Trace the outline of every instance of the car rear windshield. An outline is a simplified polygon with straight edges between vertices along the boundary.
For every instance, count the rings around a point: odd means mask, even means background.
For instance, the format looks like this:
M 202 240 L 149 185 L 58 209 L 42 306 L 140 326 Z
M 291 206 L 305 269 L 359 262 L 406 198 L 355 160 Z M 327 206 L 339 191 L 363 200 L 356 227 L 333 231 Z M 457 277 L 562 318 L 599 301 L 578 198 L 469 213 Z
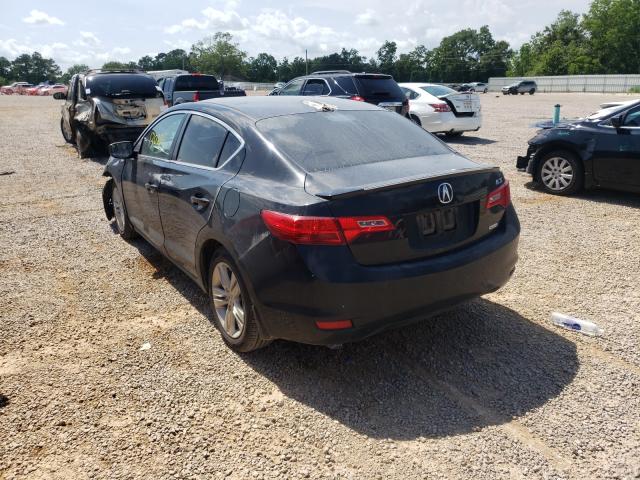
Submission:
M 380 96 L 403 99 L 404 96 L 398 85 L 393 78 L 385 76 L 367 76 L 362 75 L 354 77 L 359 87 L 359 94 L 364 97 L 376 97 Z
M 142 74 L 101 74 L 87 77 L 86 84 L 86 94 L 93 96 L 120 97 L 122 96 L 131 97 L 142 97 L 149 98 L 158 96 L 158 91 L 156 87 L 156 83 L 152 77 Z
M 438 140 L 421 128 L 394 112 L 374 110 L 362 111 L 339 111 L 308 113 L 267 118 L 257 122 L 257 127 L 278 149 L 308 172 L 327 170 L 404 158 L 409 158 L 450 153 L 448 149 Z
M 219 89 L 219 84 L 215 77 L 206 75 L 185 75 L 176 77 L 174 91 L 194 91 L 217 90 Z
M 447 95 L 453 93 L 457 93 L 456 90 L 450 88 L 445 86 L 437 85 L 432 85 L 430 86 L 425 86 L 419 87 L 423 90 L 432 95 L 436 97 Z

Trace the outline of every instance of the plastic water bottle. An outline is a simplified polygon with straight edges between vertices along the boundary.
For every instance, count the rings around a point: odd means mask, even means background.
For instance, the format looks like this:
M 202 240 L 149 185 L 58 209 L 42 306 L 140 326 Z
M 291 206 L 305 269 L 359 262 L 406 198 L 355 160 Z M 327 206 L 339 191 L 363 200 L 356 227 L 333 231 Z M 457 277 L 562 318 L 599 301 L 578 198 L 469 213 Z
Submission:
M 557 312 L 552 312 L 551 316 L 551 320 L 554 324 L 564 328 L 576 331 L 591 336 L 599 336 L 604 333 L 603 329 L 593 322 L 577 318 Z

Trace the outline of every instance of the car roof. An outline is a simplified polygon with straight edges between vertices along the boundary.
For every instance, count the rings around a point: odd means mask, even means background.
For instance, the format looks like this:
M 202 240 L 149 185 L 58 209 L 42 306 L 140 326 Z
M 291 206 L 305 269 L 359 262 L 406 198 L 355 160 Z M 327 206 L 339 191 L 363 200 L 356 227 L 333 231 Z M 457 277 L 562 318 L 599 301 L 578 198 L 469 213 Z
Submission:
M 194 103 L 181 104 L 180 107 L 212 114 L 222 111 L 232 111 L 254 121 L 258 121 L 267 118 L 278 116 L 317 112 L 322 110 L 323 105 L 343 111 L 355 111 L 380 110 L 380 108 L 372 104 L 333 97 L 299 96 L 245 96 L 241 97 L 215 98 Z

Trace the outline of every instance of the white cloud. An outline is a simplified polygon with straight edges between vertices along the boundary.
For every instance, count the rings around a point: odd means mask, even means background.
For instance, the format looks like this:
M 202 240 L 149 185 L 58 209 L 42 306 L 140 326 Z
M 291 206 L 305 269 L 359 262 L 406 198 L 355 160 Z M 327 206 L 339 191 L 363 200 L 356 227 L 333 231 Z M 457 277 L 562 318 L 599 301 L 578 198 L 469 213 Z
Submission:
M 58 18 L 49 15 L 45 12 L 39 10 L 33 9 L 28 17 L 23 18 L 23 22 L 30 24 L 41 25 L 46 25 L 44 24 L 53 25 L 64 25 L 64 22 Z
M 367 8 L 365 12 L 357 15 L 355 22 L 357 25 L 374 26 L 379 24 L 378 15 L 374 10 Z
M 212 7 L 208 7 L 201 11 L 204 18 L 203 20 L 199 20 L 192 18 L 182 20 L 179 24 L 175 24 L 165 28 L 165 33 L 172 34 L 182 33 L 191 30 L 203 30 L 207 29 L 214 30 L 228 30 L 233 31 L 245 29 L 250 25 L 248 19 L 242 17 L 235 11 L 231 9 L 225 10 L 219 10 Z M 236 4 L 232 2 L 228 2 L 227 7 L 231 7 Z
M 100 45 L 101 43 L 100 39 L 93 33 L 91 32 L 84 31 L 80 31 L 79 33 L 83 41 L 88 44 L 95 45 Z

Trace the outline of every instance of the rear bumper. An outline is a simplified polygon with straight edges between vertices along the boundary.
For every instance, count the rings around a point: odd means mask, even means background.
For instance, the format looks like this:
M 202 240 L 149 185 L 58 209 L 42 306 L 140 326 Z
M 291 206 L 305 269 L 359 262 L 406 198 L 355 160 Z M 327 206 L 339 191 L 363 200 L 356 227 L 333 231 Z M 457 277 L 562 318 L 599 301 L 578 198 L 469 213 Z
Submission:
M 96 131 L 97 135 L 108 143 L 111 143 L 121 141 L 130 141 L 134 142 L 144 130 L 147 126 L 138 126 L 134 127 L 130 126 L 120 126 L 116 124 L 105 124 L 97 127 Z
M 471 131 L 477 131 L 482 126 L 482 117 L 480 113 L 478 113 L 472 117 L 457 117 L 452 113 L 446 113 L 448 114 L 432 115 L 419 117 L 422 125 L 424 129 L 432 133 L 460 132 Z
M 251 279 L 254 286 L 254 301 L 265 336 L 312 344 L 339 344 L 358 340 L 387 329 L 394 328 L 423 319 L 466 300 L 497 290 L 507 282 L 515 269 L 520 226 L 514 209 L 510 207 L 497 231 L 481 241 L 459 250 L 428 259 L 400 264 L 369 267 L 355 264 L 348 250 L 342 259 L 340 250 L 334 247 L 332 266 L 328 265 L 323 255 L 310 255 L 301 248 L 298 258 L 288 258 L 286 270 L 266 276 L 263 268 L 261 279 Z M 333 321 L 350 319 L 354 327 L 342 330 L 320 330 L 315 321 Z

